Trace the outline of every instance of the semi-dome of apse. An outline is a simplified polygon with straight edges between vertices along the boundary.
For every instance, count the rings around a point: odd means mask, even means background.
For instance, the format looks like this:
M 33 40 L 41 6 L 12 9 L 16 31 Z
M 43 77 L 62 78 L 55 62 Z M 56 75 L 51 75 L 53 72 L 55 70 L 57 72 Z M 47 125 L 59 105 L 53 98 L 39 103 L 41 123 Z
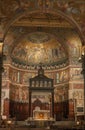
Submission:
M 17 64 L 29 66 L 38 66 L 40 62 L 41 64 L 42 62 L 43 66 L 53 66 L 61 62 L 62 62 L 62 63 L 66 61 L 67 57 L 66 53 L 63 47 L 59 42 L 56 37 L 57 36 L 55 36 L 50 33 L 36 31 L 36 32 L 29 33 L 19 41 L 20 42 L 16 44 L 12 50 L 11 55 L 13 62 Z

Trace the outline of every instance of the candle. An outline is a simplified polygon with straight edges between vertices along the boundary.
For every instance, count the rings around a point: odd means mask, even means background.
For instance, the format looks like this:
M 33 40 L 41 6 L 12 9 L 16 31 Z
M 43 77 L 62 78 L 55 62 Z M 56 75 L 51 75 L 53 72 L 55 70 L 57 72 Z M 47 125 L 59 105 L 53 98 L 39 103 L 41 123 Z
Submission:
M 82 55 L 85 55 L 85 46 L 83 46 L 82 49 Z

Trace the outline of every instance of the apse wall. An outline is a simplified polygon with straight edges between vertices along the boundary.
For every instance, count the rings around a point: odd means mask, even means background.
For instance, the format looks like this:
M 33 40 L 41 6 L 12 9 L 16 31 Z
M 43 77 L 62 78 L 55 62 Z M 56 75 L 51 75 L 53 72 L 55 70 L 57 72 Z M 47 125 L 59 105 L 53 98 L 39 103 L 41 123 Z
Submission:
M 65 117 L 66 118 L 71 117 L 69 118 L 74 118 L 75 109 L 74 111 L 75 100 L 74 100 L 75 98 L 77 102 L 76 107 L 77 109 L 77 106 L 80 110 L 79 114 L 82 115 L 83 103 L 83 77 L 81 74 L 81 67 L 76 66 L 72 66 L 65 64 L 63 64 L 61 68 L 61 66 L 54 69 L 49 68 L 48 70 L 45 70 L 45 75 L 49 78 L 55 79 L 54 80 L 54 112 L 55 118 L 56 118 L 59 120 L 61 116 L 61 113 L 64 113 Z M 3 77 L 2 100 L 2 112 L 3 114 L 8 116 L 11 115 L 12 117 L 16 115 L 16 113 L 18 113 L 18 117 L 16 117 L 20 120 L 26 119 L 28 117 L 29 103 L 29 79 L 37 75 L 38 70 L 36 69 L 31 70 L 21 69 L 9 64 L 10 65 L 4 65 L 4 68 L 5 70 L 2 77 Z M 24 116 L 22 116 L 21 118 L 22 112 Z M 57 114 L 57 117 L 56 116 Z
M 59 28 L 55 30 L 57 31 L 49 29 L 48 30 L 51 34 L 51 30 L 55 36 L 64 49 L 64 51 L 67 57 L 66 60 L 57 62 L 54 66 L 53 64 L 46 66 L 48 65 L 44 64 L 43 68 L 45 71 L 45 75 L 50 78 L 54 79 L 54 113 L 56 120 L 60 120 L 64 118 L 74 119 L 76 115 L 74 114 L 77 113 L 77 116 L 81 116 L 82 118 L 84 106 L 84 99 L 83 86 L 84 88 L 83 81 L 83 75 L 81 74 L 82 68 L 81 64 L 79 61 L 79 57 L 81 54 L 81 41 L 77 33 L 72 29 L 63 29 Z M 3 52 L 4 50 L 4 55 L 6 55 L 6 59 L 3 60 L 4 71 L 2 74 L 2 115 L 10 116 L 14 117 L 16 115 L 18 120 L 23 120 L 27 118 L 28 117 L 29 103 L 28 101 L 29 97 L 29 78 L 33 78 L 36 74 L 37 76 L 38 66 L 23 64 L 19 63 L 17 59 L 17 61 L 12 59 L 11 54 L 11 45 L 16 48 L 17 41 L 15 44 L 13 37 L 14 38 L 15 37 L 16 38 L 19 30 L 17 28 L 18 32 L 12 35 L 16 35 L 12 37 L 9 34 L 5 42 Z M 50 50 L 51 48 L 51 43 L 50 45 Z M 60 52 L 58 56 L 61 55 Z M 45 46 L 45 50 L 47 50 L 46 48 Z M 11 34 L 11 33 L 12 32 L 8 33 Z M 38 44 L 42 45 L 39 43 L 38 43 Z M 33 45 L 35 44 L 34 42 Z M 18 117 L 17 115 L 18 112 Z M 25 116 L 20 116 L 23 115 Z

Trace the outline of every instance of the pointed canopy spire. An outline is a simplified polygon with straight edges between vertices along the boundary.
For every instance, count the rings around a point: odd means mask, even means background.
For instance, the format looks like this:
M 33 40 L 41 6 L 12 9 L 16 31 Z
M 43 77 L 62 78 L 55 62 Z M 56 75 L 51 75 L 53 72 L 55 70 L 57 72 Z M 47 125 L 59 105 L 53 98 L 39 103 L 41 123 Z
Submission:
M 44 75 L 44 69 L 42 67 L 42 63 L 40 63 L 39 66 L 38 75 Z

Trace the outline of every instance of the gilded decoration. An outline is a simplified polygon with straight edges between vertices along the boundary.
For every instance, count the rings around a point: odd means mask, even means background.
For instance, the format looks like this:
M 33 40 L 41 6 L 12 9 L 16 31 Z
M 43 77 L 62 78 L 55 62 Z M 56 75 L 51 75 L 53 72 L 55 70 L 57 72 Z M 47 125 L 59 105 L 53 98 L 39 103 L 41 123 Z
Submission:
M 43 65 L 54 65 L 61 60 L 66 59 L 67 57 L 65 53 L 65 51 L 63 47 L 61 45 L 57 40 L 56 37 L 51 34 L 43 32 L 33 32 L 35 33 L 30 33 L 19 43 L 14 48 L 11 55 L 13 59 L 15 62 L 15 63 L 19 62 L 17 63 L 28 65 L 38 65 L 39 63 L 43 63 Z
M 6 55 L 6 60 L 5 58 L 4 63 L 9 63 L 10 57 L 12 58 L 12 65 L 18 67 L 18 68 L 29 69 L 35 69 L 35 65 L 36 67 L 40 62 L 45 64 L 43 64 L 46 69 L 51 69 L 60 68 L 67 65 L 68 64 L 67 61 L 68 57 L 73 57 L 69 59 L 71 64 L 75 64 L 79 61 L 77 59 L 79 58 L 81 51 L 81 41 L 78 35 L 74 29 L 69 28 L 63 29 L 65 28 L 55 28 L 55 30 L 52 28 L 35 28 L 37 27 L 31 29 L 30 27 L 27 28 L 21 27 L 21 29 L 18 27 L 13 27 L 9 32 L 5 40 L 5 42 L 3 50 L 5 55 Z M 9 35 L 10 33 L 10 37 Z
M 49 9 L 51 10 L 52 8 L 54 11 L 54 8 L 57 12 L 57 9 L 64 13 L 73 17 L 80 25 L 84 23 L 85 10 L 84 3 L 85 5 L 85 1 L 83 0 L 79 1 L 81 2 L 69 0 L 68 1 L 64 0 L 60 1 L 61 0 L 43 0 L 45 1 L 41 0 L 29 0 L 31 1 L 26 0 L 22 1 L 24 0 L 17 0 L 19 1 L 13 0 L 0 0 L 0 15 L 5 17 L 2 17 L 3 20 L 4 18 L 5 25 L 7 24 L 9 20 L 11 20 L 14 15 L 14 17 L 18 15 L 18 14 L 22 14 L 22 12 L 26 11 L 30 10 L 29 11 L 38 9 L 43 12 L 43 11 L 46 12 L 48 8 Z M 49 15 L 49 19 L 51 20 L 51 18 Z M 60 20 L 59 18 L 58 21 Z

